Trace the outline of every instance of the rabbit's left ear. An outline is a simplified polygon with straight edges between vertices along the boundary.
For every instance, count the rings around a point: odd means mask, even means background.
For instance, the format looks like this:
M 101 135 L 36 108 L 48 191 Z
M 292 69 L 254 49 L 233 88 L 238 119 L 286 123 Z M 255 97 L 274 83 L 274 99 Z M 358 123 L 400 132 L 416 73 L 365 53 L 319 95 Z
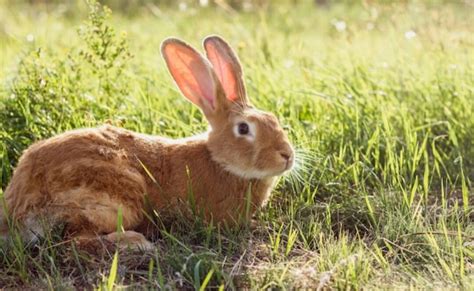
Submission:
M 204 39 L 203 45 L 208 59 L 211 63 L 216 74 L 224 90 L 227 99 L 233 102 L 238 102 L 244 104 L 248 104 L 241 65 L 236 55 L 228 44 L 223 39 L 218 36 L 210 36 Z
M 173 38 L 169 38 L 162 42 L 161 51 L 170 72 L 177 85 L 185 97 L 192 102 L 197 105 L 208 115 L 214 112 L 217 106 L 218 93 L 220 86 L 219 82 L 208 61 L 202 57 L 199 53 L 190 46 L 178 39 Z

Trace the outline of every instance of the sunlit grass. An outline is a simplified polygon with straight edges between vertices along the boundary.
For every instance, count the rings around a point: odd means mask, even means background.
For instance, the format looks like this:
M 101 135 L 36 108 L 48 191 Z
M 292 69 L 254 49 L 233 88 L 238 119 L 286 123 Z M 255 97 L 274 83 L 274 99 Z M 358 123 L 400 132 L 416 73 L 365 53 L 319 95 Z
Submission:
M 145 253 L 123 251 L 92 256 L 78 251 L 73 243 L 61 241 L 61 228 L 49 233 L 35 245 L 25 245 L 13 229 L 13 240 L 0 248 L 0 287 L 32 288 L 91 287 L 110 289 L 125 286 L 157 288 L 207 288 L 331 287 L 339 289 L 414 287 L 470 289 L 474 287 L 474 237 L 472 181 L 474 177 L 474 80 L 473 27 L 468 15 L 472 7 L 449 3 L 433 5 L 411 4 L 333 5 L 327 9 L 315 8 L 310 0 L 297 6 L 283 5 L 232 13 L 219 9 L 190 7 L 184 11 L 167 7 L 148 7 L 128 16 L 117 11 L 107 23 L 116 30 L 112 43 L 124 52 L 120 65 L 93 52 L 77 31 L 87 18 L 87 9 L 84 4 L 37 6 L 11 3 L 0 7 L 0 126 L 0 174 L 2 189 L 6 187 L 21 151 L 34 141 L 73 128 L 98 125 L 107 122 L 141 132 L 172 137 L 185 137 L 207 129 L 201 113 L 180 96 L 167 72 L 159 53 L 160 42 L 169 35 L 177 36 L 200 48 L 200 42 L 207 34 L 220 34 L 236 48 L 244 67 L 249 95 L 255 106 L 278 114 L 297 150 L 296 170 L 281 178 L 267 206 L 257 213 L 254 227 L 229 229 L 203 224 L 199 218 L 193 224 L 177 218 L 171 226 L 157 230 L 155 253 Z M 92 61 L 112 62 L 112 69 L 97 68 L 84 58 L 84 52 L 92 54 Z M 128 43 L 121 46 L 121 31 L 125 31 Z

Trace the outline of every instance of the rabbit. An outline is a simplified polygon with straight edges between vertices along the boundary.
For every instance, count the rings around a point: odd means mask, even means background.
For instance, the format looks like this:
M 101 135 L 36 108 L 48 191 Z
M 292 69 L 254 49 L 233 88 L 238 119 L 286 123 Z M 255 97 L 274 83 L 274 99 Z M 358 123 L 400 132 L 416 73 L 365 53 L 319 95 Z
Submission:
M 145 200 L 157 214 L 172 213 L 181 208 L 180 202 L 188 200 L 191 192 L 196 207 L 202 212 L 205 221 L 233 225 L 242 217 L 249 219 L 267 200 L 278 176 L 292 169 L 294 162 L 294 150 L 286 134 L 273 114 L 261 111 L 252 106 L 246 93 L 240 62 L 231 47 L 219 36 L 208 36 L 203 42 L 207 59 L 185 42 L 175 38 L 168 38 L 161 44 L 161 52 L 170 73 L 183 96 L 200 108 L 209 124 L 209 132 L 194 137 L 176 140 L 137 133 L 109 125 L 94 128 L 73 130 L 33 144 L 22 155 L 4 195 L 5 207 L 0 207 L 0 229 L 5 237 L 8 233 L 7 221 L 15 222 L 25 240 L 34 240 L 43 235 L 42 223 L 46 221 L 52 224 L 64 223 L 67 235 L 81 243 L 98 238 L 112 243 L 145 249 L 153 248 L 144 231 L 149 224 Z M 117 232 L 117 219 L 119 211 L 122 215 L 123 231 Z

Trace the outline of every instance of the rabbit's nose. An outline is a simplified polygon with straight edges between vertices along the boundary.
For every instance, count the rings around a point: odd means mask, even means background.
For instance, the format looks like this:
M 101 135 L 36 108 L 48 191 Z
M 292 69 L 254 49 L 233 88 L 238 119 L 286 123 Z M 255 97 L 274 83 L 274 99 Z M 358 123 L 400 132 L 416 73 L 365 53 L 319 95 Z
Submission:
M 285 152 L 280 152 L 280 155 L 286 160 L 290 160 L 291 156 L 291 153 Z

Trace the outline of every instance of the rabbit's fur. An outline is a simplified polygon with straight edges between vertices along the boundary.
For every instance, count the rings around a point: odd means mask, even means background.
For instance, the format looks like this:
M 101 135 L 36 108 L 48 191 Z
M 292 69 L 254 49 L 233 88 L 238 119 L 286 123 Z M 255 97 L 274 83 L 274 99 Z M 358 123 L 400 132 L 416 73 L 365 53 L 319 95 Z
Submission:
M 292 167 L 294 154 L 286 135 L 273 115 L 254 109 L 247 100 L 240 64 L 233 51 L 220 37 L 210 36 L 203 42 L 209 61 L 188 45 L 178 39 L 168 39 L 162 43 L 162 53 L 173 78 L 185 97 L 201 108 L 210 125 L 210 131 L 206 134 L 182 140 L 174 140 L 141 134 L 111 126 L 70 131 L 32 145 L 23 153 L 5 194 L 6 208 L 8 215 L 0 210 L 0 231 L 7 232 L 6 222 L 8 218 L 17 223 L 26 239 L 32 239 L 41 234 L 43 219 L 49 223 L 64 223 L 68 234 L 79 241 L 92 239 L 99 235 L 112 242 L 122 241 L 144 248 L 151 246 L 142 234 L 149 223 L 145 209 L 150 205 L 158 214 L 171 213 L 183 207 L 182 202 L 191 198 L 206 220 L 215 222 L 236 223 L 242 218 L 247 219 L 267 200 L 276 177 Z M 118 211 L 122 212 L 124 233 L 116 233 Z

